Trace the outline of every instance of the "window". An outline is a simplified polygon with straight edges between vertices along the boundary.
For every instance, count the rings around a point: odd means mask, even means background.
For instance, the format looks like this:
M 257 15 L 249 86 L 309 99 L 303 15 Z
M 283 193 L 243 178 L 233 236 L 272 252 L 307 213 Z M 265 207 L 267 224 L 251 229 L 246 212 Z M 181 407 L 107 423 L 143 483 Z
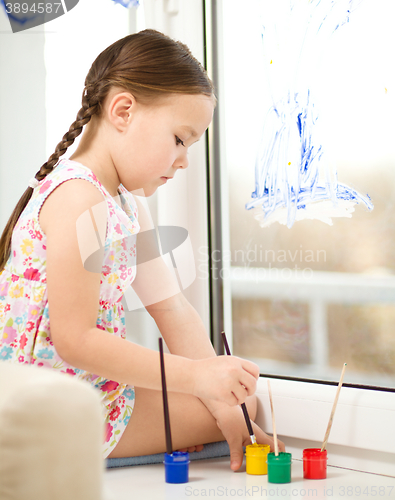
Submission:
M 223 282 L 225 327 L 233 342 L 233 354 L 255 360 L 266 374 L 337 381 L 344 361 L 348 363 L 345 382 L 395 388 L 395 338 L 393 331 L 395 300 L 393 209 L 395 197 L 393 125 L 395 71 L 389 63 L 395 35 L 389 23 L 394 9 L 391 1 L 336 2 L 291 2 L 230 0 L 218 3 L 216 26 L 218 53 L 217 61 L 221 171 L 222 244 L 212 261 L 212 279 Z M 314 166 L 327 195 L 321 206 L 312 194 L 300 198 L 298 209 L 292 202 L 293 190 L 298 188 L 297 174 L 303 154 L 316 155 Z M 291 202 L 270 212 L 268 195 L 252 198 L 251 193 L 272 185 L 278 200 L 290 196 Z M 335 184 L 335 172 L 339 189 L 344 184 L 360 201 L 354 205 L 329 191 Z M 254 209 L 246 210 L 245 205 L 255 203 Z M 266 204 L 266 218 L 261 204 Z
M 266 432 L 272 432 L 266 379 L 271 377 L 278 432 L 295 459 L 301 459 L 303 448 L 322 445 L 343 361 L 349 362 L 328 444 L 331 465 L 393 476 L 393 451 L 394 371 L 382 369 L 372 355 L 371 345 L 376 345 L 382 359 L 393 357 L 393 337 L 389 327 L 382 336 L 384 323 L 391 324 L 390 316 L 395 298 L 391 254 L 392 165 L 394 158 L 393 125 L 386 120 L 395 104 L 388 91 L 395 75 L 386 62 L 392 34 L 387 20 L 392 6 L 389 2 L 361 2 L 350 21 L 321 55 L 321 72 L 314 66 L 314 79 L 322 85 L 316 95 L 330 132 L 326 145 L 327 154 L 336 160 L 338 179 L 356 191 L 370 195 L 375 207 L 372 212 L 362 203 L 356 206 L 352 218 L 337 218 L 331 227 L 317 220 L 301 220 L 287 227 L 276 222 L 263 229 L 245 208 L 255 188 L 255 163 L 265 117 L 271 104 L 267 76 L 264 72 L 260 7 L 268 7 L 272 10 L 316 4 L 346 6 L 347 2 L 315 2 L 206 0 L 206 7 L 210 70 L 218 89 L 219 102 L 210 140 L 211 282 L 212 330 L 217 350 L 221 348 L 220 331 L 225 328 L 234 354 L 250 357 L 260 365 L 262 374 L 258 383 L 258 423 Z M 377 36 L 366 37 L 366 25 L 380 27 Z M 377 147 L 375 155 L 367 142 L 373 136 Z M 362 103 L 354 87 L 356 78 L 364 99 Z M 375 116 L 374 125 L 361 118 Z M 374 71 L 367 70 L 365 64 L 376 65 Z M 357 366 L 365 352 L 365 364 Z M 367 341 L 367 331 L 375 343 Z M 373 183 L 374 171 L 379 174 Z M 281 80 L 275 90 L 281 90 Z

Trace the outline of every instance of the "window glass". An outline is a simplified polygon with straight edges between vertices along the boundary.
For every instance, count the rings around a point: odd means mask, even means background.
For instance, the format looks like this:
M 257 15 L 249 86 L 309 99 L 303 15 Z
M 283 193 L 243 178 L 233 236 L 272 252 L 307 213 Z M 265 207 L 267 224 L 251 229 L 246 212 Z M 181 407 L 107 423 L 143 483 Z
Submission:
M 391 0 L 375 0 L 327 2 L 317 1 L 248 0 L 244 2 L 222 1 L 222 22 L 223 84 L 219 93 L 224 117 L 222 135 L 225 153 L 222 164 L 228 190 L 230 247 L 226 258 L 230 263 L 230 270 L 224 277 L 231 289 L 231 303 L 227 303 L 227 313 L 232 319 L 233 354 L 256 360 L 264 373 L 333 380 L 338 379 L 343 363 L 348 365 L 345 382 L 395 387 L 395 337 L 393 333 L 395 310 L 394 208 L 395 200 L 395 149 L 394 145 L 395 75 L 391 52 L 395 44 L 395 33 L 391 26 L 395 8 Z

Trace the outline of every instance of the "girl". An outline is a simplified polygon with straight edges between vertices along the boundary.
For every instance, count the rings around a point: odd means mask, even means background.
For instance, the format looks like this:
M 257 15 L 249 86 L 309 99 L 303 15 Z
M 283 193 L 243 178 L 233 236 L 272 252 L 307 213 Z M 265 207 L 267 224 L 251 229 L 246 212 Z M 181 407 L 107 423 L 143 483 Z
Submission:
M 259 374 L 257 365 L 236 357 L 216 356 L 199 316 L 181 293 L 177 293 L 161 257 L 137 268 L 129 263 L 136 250 L 129 236 L 137 234 L 144 223 L 144 212 L 138 213 L 137 203 L 130 192 L 138 190 L 148 197 L 176 174 L 177 170 L 188 166 L 187 149 L 201 137 L 211 121 L 215 102 L 213 87 L 204 70 L 186 46 L 151 29 L 121 39 L 102 52 L 94 62 L 86 78 L 81 108 L 75 121 L 56 148 L 55 152 L 35 175 L 13 212 L 0 241 L 0 356 L 2 360 L 48 367 L 88 381 L 101 392 L 105 416 L 104 457 L 134 456 L 166 451 L 163 425 L 158 421 L 162 416 L 161 384 L 158 353 L 125 340 L 125 319 L 121 301 L 124 292 L 131 283 L 160 329 L 170 352 L 165 359 L 175 449 L 200 450 L 201 444 L 226 439 L 230 445 L 232 470 L 238 469 L 242 462 L 242 445 L 248 444 L 249 436 L 239 404 L 246 402 L 252 419 L 256 415 L 255 386 Z M 103 242 L 98 273 L 84 267 L 84 258 L 97 244 L 96 233 Z M 69 160 L 59 159 L 87 125 L 77 149 Z M 257 442 L 273 444 L 271 439 L 254 424 Z

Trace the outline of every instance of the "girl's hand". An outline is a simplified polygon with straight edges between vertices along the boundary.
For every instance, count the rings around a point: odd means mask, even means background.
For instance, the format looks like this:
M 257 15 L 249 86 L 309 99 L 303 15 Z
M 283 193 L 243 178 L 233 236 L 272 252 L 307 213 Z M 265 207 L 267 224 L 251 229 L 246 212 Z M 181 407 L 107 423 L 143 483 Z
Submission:
M 251 444 L 250 438 L 242 410 L 238 407 L 224 407 L 212 413 L 217 422 L 217 424 L 229 445 L 230 451 L 230 468 L 235 471 L 239 469 L 243 461 L 243 447 Z M 256 439 L 258 444 L 269 444 L 273 453 L 274 451 L 274 440 L 263 431 L 253 422 L 251 422 Z M 283 442 L 278 440 L 279 451 L 284 452 L 286 447 Z
M 257 380 L 259 376 L 259 369 L 257 365 L 247 360 L 232 356 L 219 356 L 210 358 L 194 360 L 192 366 L 192 379 L 193 383 L 192 394 L 202 399 L 209 399 L 225 403 L 230 406 L 240 405 L 245 401 L 247 397 L 255 393 Z

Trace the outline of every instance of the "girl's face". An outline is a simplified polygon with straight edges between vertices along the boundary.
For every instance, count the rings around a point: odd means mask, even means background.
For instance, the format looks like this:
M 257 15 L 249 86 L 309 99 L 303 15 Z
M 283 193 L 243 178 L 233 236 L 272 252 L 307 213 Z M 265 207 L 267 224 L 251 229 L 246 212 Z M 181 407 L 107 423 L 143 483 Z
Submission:
M 188 166 L 188 148 L 201 137 L 211 121 L 214 107 L 212 98 L 202 95 L 173 95 L 161 99 L 160 104 L 150 105 L 144 105 L 135 101 L 126 113 L 128 113 L 128 123 L 124 130 L 119 133 L 111 152 L 112 160 L 120 181 L 128 191 L 143 189 L 145 197 L 152 195 L 158 187 L 164 184 L 176 174 L 177 170 Z

